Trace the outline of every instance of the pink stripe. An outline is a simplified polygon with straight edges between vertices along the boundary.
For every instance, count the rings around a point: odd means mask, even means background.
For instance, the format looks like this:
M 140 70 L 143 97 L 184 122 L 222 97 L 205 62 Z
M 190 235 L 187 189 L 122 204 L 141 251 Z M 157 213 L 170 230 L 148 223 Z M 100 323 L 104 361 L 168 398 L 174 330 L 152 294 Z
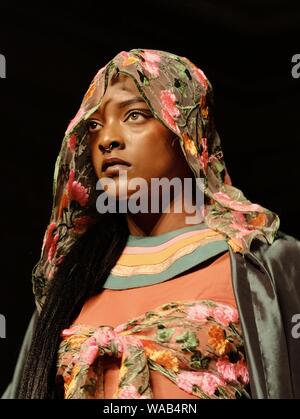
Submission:
M 164 243 L 163 244 L 149 247 L 137 246 L 131 247 L 133 246 L 126 246 L 124 250 L 123 249 L 123 254 L 140 254 L 155 253 L 164 249 L 183 239 L 194 236 L 198 235 L 204 232 L 210 231 L 212 230 L 208 228 L 206 229 L 187 232 L 175 237 Z

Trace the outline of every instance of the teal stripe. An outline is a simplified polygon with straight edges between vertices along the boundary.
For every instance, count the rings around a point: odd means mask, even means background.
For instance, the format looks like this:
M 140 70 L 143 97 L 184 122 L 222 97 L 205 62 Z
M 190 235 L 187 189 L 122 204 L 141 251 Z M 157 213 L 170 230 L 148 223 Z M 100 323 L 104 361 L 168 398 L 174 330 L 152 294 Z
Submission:
M 206 224 L 204 223 L 186 226 L 179 229 L 175 230 L 155 236 L 137 236 L 129 235 L 127 243 L 127 246 L 138 246 L 149 247 L 159 245 L 181 234 L 191 231 L 199 230 L 200 231 L 204 229 L 208 228 Z
M 134 275 L 126 277 L 123 277 L 110 274 L 107 279 L 103 287 L 107 289 L 112 289 L 117 290 L 134 288 L 157 284 L 166 281 L 203 262 L 223 252 L 228 251 L 228 245 L 226 240 L 218 240 L 197 248 L 191 253 L 184 256 L 175 262 L 165 271 L 158 274 L 138 275 Z

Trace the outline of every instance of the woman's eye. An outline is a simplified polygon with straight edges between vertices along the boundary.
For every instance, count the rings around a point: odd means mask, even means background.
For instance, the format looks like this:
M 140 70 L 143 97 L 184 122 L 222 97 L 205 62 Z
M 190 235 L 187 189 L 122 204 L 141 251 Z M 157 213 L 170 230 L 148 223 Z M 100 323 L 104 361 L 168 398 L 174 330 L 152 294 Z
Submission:
M 98 122 L 94 121 L 88 121 L 87 124 L 87 130 L 90 132 L 94 132 L 100 129 L 100 124 Z
M 144 117 L 145 119 L 145 115 L 141 113 L 137 112 L 132 112 L 129 116 L 130 119 L 135 121 L 139 119 L 139 117 Z
M 133 112 L 128 116 L 135 121 L 139 118 L 140 115 L 141 117 L 141 114 L 136 112 Z

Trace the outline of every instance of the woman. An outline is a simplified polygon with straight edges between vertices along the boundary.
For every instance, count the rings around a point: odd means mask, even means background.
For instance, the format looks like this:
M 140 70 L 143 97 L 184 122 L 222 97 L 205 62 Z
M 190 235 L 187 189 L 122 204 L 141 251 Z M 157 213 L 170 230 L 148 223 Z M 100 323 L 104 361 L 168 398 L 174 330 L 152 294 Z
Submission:
M 292 318 L 300 309 L 299 283 L 296 279 L 299 263 L 299 241 L 278 231 L 279 220 L 276 214 L 247 200 L 239 190 L 232 186 L 224 161 L 219 139 L 212 118 L 212 88 L 204 73 L 187 59 L 162 51 L 136 49 L 119 54 L 97 73 L 85 95 L 78 113 L 68 126 L 55 169 L 52 217 L 44 238 L 41 259 L 32 272 L 37 309 L 27 333 L 14 378 L 4 397 L 37 398 L 293 398 L 300 396 L 300 368 L 296 360 L 300 345 L 292 331 Z M 134 197 L 135 189 L 128 184 L 138 178 L 145 181 L 139 197 L 143 205 L 154 203 L 164 194 L 153 194 L 150 185 L 153 178 L 179 179 L 198 207 L 197 193 L 198 179 L 204 178 L 204 203 L 198 213 L 203 216 L 197 221 L 187 218 L 190 209 L 175 212 L 176 205 L 183 202 L 182 194 L 171 193 L 169 212 L 160 204 L 158 212 L 119 210 Z M 117 211 L 102 212 L 104 197 L 119 205 Z M 192 189 L 183 183 L 186 178 L 193 178 Z M 106 188 L 102 186 L 108 179 L 117 188 Z M 110 157 L 122 159 L 116 167 Z

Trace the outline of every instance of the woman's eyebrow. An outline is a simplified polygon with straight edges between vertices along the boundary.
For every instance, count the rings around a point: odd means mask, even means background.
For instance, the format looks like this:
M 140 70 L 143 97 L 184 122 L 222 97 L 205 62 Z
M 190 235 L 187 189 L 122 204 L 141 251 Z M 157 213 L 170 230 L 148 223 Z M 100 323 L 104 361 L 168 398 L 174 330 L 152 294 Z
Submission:
M 123 108 L 130 105 L 137 103 L 142 103 L 146 104 L 145 100 L 141 97 L 135 97 L 133 98 L 119 103 L 118 106 L 119 108 Z
M 133 98 L 119 103 L 116 105 L 120 108 L 123 108 L 128 106 L 132 104 L 141 103 L 142 103 L 146 104 L 145 100 L 141 97 L 135 97 Z M 93 113 L 89 119 L 91 119 L 98 114 L 102 113 L 101 112 L 101 110 L 99 109 Z M 104 105 L 106 106 L 110 101 L 110 100 Z

